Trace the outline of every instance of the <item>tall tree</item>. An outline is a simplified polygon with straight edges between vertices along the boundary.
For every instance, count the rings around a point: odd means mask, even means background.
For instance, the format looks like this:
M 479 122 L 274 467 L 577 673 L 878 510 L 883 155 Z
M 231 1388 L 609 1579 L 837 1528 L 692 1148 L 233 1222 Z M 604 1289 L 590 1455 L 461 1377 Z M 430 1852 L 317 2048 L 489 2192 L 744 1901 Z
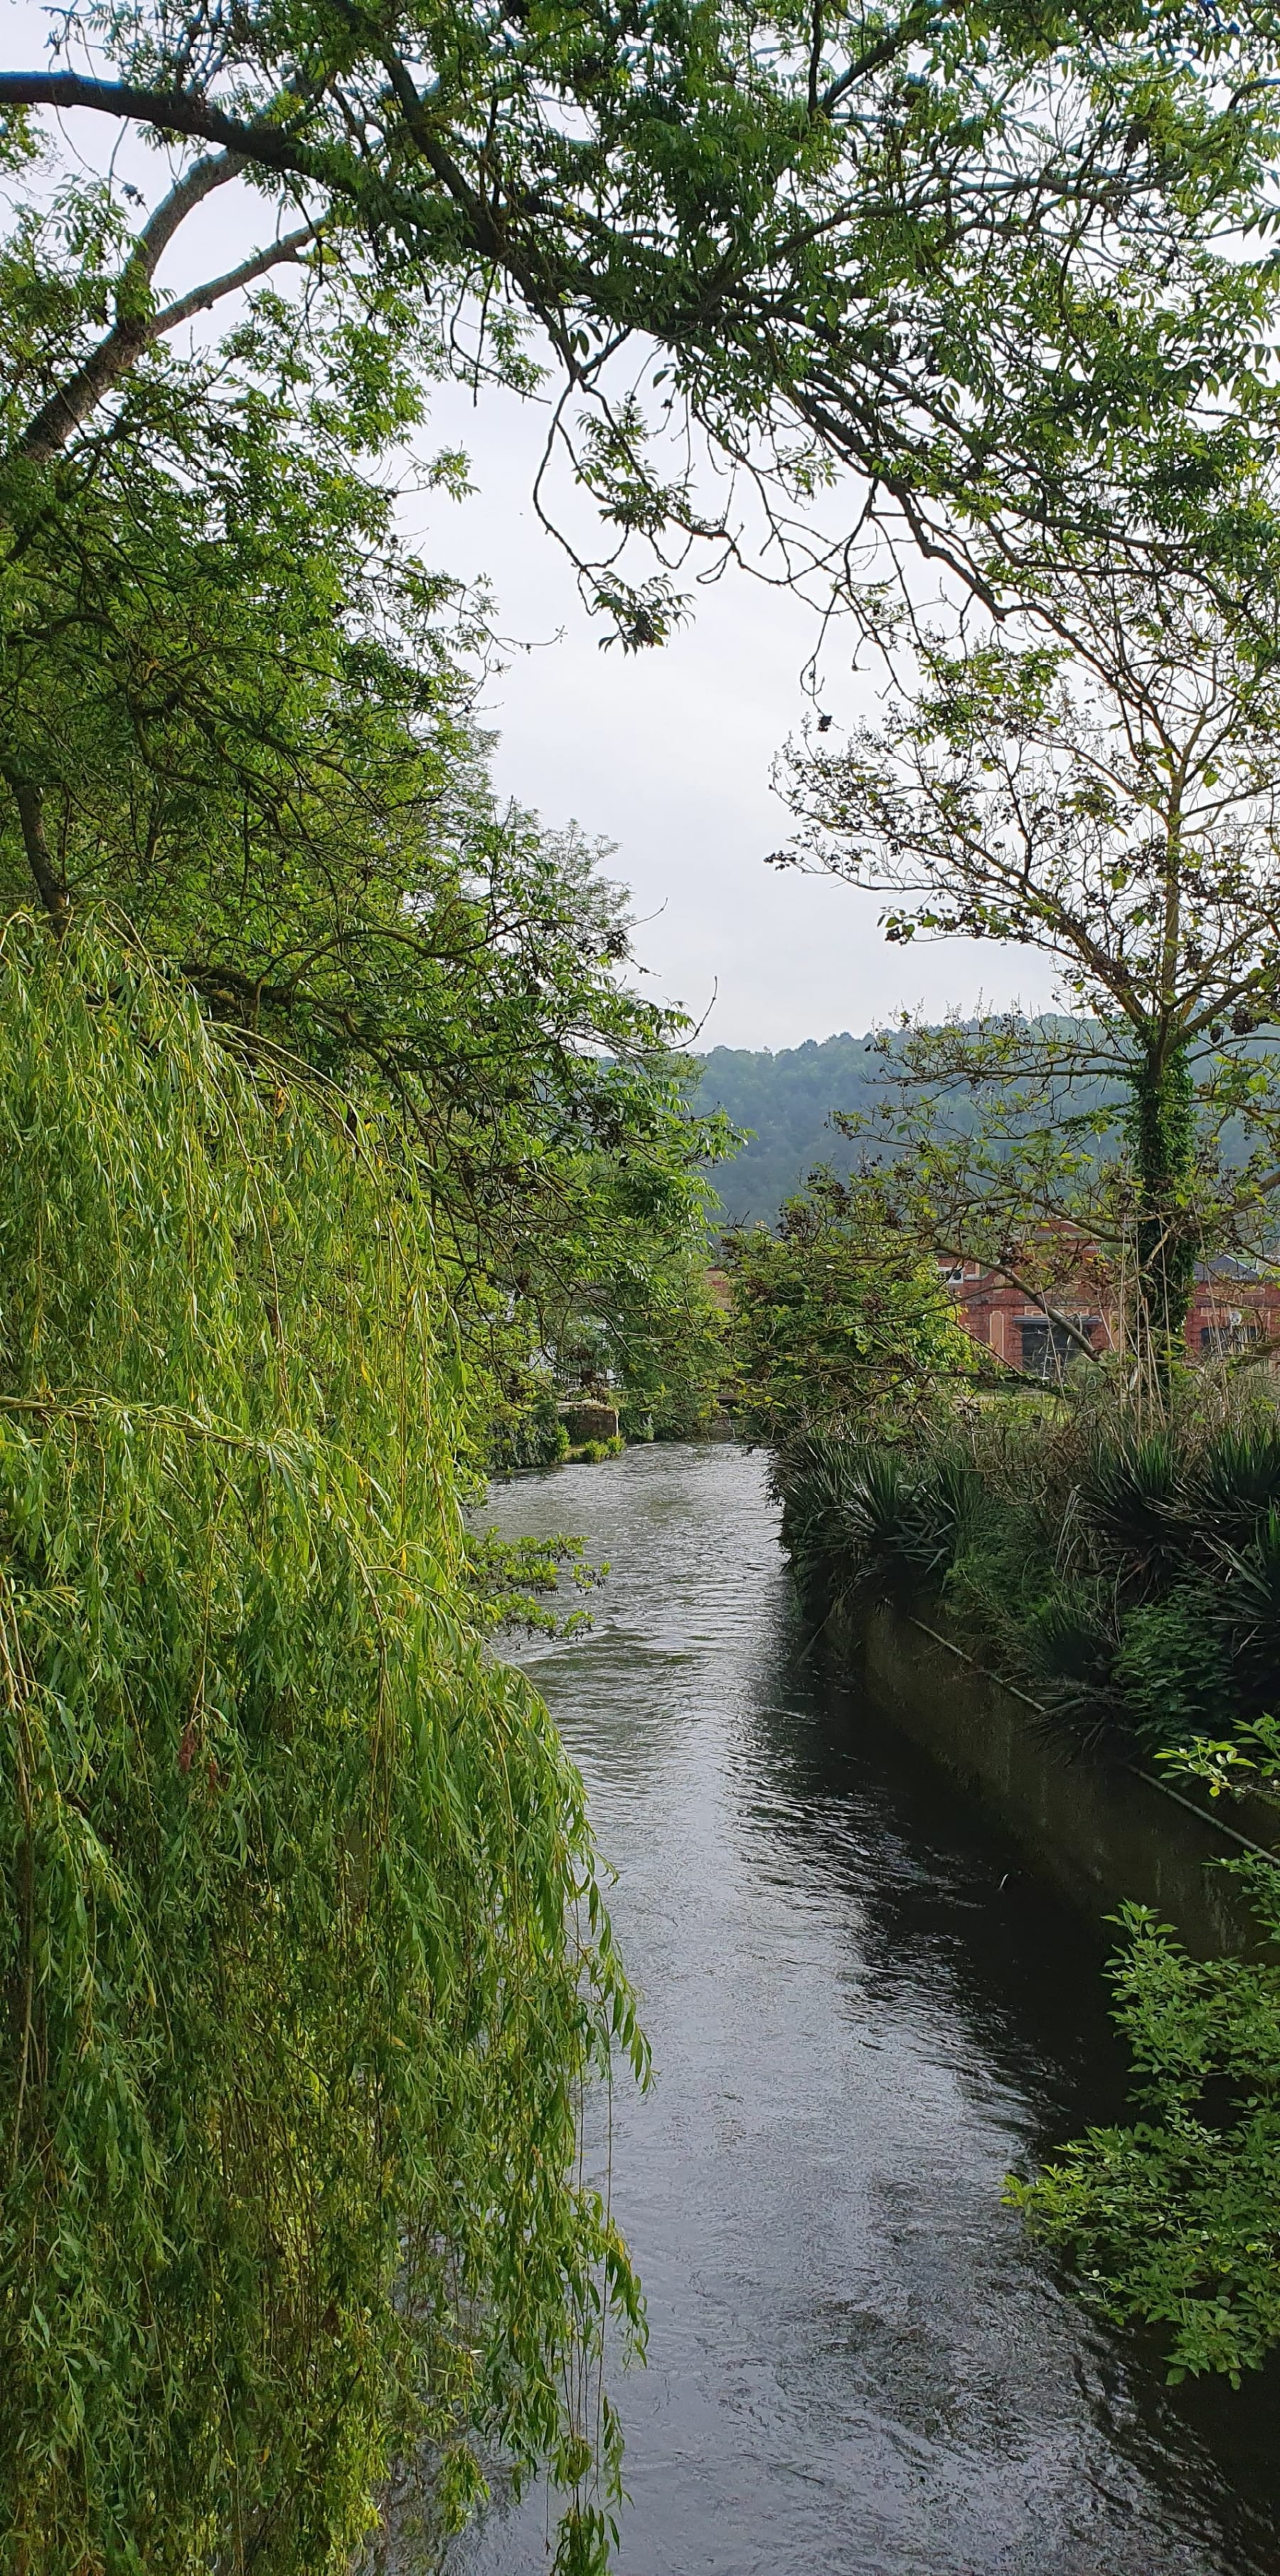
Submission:
M 782 1207 L 776 1233 L 759 1224 L 733 1228 L 722 1252 L 732 1285 L 732 1345 L 739 1372 L 739 1419 L 750 1436 L 797 1455 L 812 1439 L 865 1440 L 891 1420 L 898 1432 L 927 1413 L 940 1392 L 973 1372 L 973 1346 L 958 1324 L 936 1264 L 893 1221 L 894 1210 L 875 1180 L 846 1181 L 820 1169 Z
M 888 939 L 975 937 L 1047 955 L 1059 972 L 1058 1018 L 1008 1015 L 894 1035 L 879 1137 L 935 1241 L 1020 1275 L 1061 1276 L 1063 1233 L 1102 1245 L 1140 1345 L 1164 1365 L 1181 1338 L 1198 1253 L 1255 1255 L 1273 1248 L 1280 1174 L 1280 1084 L 1259 1034 L 1280 1018 L 1280 814 L 1273 760 L 1280 705 L 1280 631 L 1270 587 L 1244 585 L 1230 609 L 1190 576 L 1094 562 L 1081 573 L 1059 564 L 1051 588 L 1025 588 L 1018 613 L 974 636 L 919 630 L 914 640 L 915 687 L 880 724 L 791 754 L 786 778 L 802 832 L 776 863 L 814 866 L 885 894 Z
M 320 1072 L 355 1102 L 393 1108 L 418 1160 L 442 1269 L 465 1327 L 485 1407 L 523 1402 L 526 1363 L 585 1279 L 599 1286 L 607 1315 L 632 1304 L 632 1274 L 701 1232 L 697 1162 L 717 1147 L 717 1121 L 689 1117 L 673 1073 L 680 1017 L 640 998 L 630 971 L 630 920 L 598 847 L 572 831 L 555 834 L 494 796 L 472 702 L 484 669 L 484 632 L 467 603 L 396 544 L 391 497 L 361 465 L 375 355 L 353 385 L 340 337 L 302 369 L 289 315 L 266 311 L 238 338 L 232 385 L 130 387 L 148 399 L 30 521 L 0 578 L 7 645 L 0 662 L 0 726 L 12 801 L 0 804 L 0 896 L 9 907 L 43 899 L 55 929 L 84 910 L 111 908 L 191 982 L 207 1011 Z

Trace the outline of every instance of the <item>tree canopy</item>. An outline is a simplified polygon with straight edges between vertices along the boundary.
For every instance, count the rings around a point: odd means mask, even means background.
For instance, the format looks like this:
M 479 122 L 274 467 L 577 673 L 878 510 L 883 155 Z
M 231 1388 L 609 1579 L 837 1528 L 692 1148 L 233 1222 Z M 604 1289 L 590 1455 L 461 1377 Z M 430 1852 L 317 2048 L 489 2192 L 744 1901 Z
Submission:
M 636 992 L 626 900 L 606 874 L 607 853 L 571 828 L 554 833 L 494 795 L 474 701 L 487 665 L 482 612 L 403 548 L 375 464 L 379 431 L 347 375 L 344 341 L 299 349 L 295 316 L 268 301 L 193 380 L 130 380 L 127 408 L 56 483 L 28 487 L 0 578 L 5 629 L 0 880 L 11 905 L 38 891 L 56 928 L 86 909 L 109 907 L 185 975 L 212 1016 L 395 1113 L 415 1140 L 444 1276 L 500 1413 L 518 1404 L 527 1354 L 555 1341 L 571 1296 L 588 1280 L 608 1313 L 612 1279 L 633 1308 L 635 1271 L 701 1237 L 699 1162 L 719 1151 L 718 1122 L 689 1115 L 676 1074 L 682 1019 Z
M 936 1262 L 894 1224 L 882 1189 L 871 1179 L 845 1181 L 821 1169 L 783 1206 L 776 1234 L 761 1225 L 733 1228 L 722 1251 L 733 1289 L 732 1345 L 741 1371 L 740 1417 L 750 1436 L 790 1448 L 811 1438 L 866 1437 L 874 1426 L 907 1423 L 939 1393 L 974 1372 L 973 1346 L 959 1324 Z
M 932 541 L 955 547 L 957 512 L 982 527 L 997 517 L 1107 519 L 1117 475 L 1146 516 L 1205 536 L 1205 493 L 1232 465 L 1240 415 L 1268 399 L 1259 336 L 1270 288 L 1266 261 L 1239 257 L 1238 233 L 1256 222 L 1273 146 L 1271 21 L 1264 10 L 1217 22 L 1179 0 L 1096 0 L 1047 10 L 1039 0 L 909 0 L 890 8 L 594 5 L 478 13 L 468 5 L 177 7 L 131 0 L 106 11 L 68 10 L 47 66 L 0 72 L 16 155 L 32 110 L 54 109 L 170 141 L 179 153 L 173 185 L 139 218 L 121 185 L 65 173 L 21 231 L 32 283 L 29 396 L 10 453 L 33 470 L 79 449 L 130 378 L 153 381 L 180 323 L 283 262 L 302 267 L 300 307 L 330 334 L 335 300 L 354 316 L 345 356 L 367 380 L 376 348 L 413 353 L 395 399 L 424 362 L 528 377 L 548 343 L 558 372 L 550 437 L 569 439 L 613 537 L 735 533 L 733 501 L 700 482 L 697 459 L 647 435 L 660 419 L 694 425 L 723 466 L 760 473 L 782 515 L 840 466 L 884 489 Z M 243 262 L 174 296 L 157 289 L 157 269 L 197 206 L 243 176 L 263 199 L 259 241 Z M 630 644 L 661 637 L 676 603 L 666 570 L 633 584 L 610 547 L 583 574 Z M 634 378 L 657 355 L 649 402 Z

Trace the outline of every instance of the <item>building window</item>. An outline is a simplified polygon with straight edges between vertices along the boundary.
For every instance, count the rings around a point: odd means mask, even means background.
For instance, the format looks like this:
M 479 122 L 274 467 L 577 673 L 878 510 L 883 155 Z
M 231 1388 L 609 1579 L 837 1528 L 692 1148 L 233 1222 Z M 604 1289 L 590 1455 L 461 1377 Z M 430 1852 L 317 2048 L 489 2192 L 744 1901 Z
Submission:
M 1257 1321 L 1247 1320 L 1238 1312 L 1211 1318 L 1200 1326 L 1200 1346 L 1202 1353 L 1208 1356 L 1223 1356 L 1246 1350 L 1261 1339 L 1261 1327 Z
M 1060 1378 L 1067 1367 L 1083 1357 L 1079 1344 L 1062 1323 L 1043 1316 L 1025 1318 L 1020 1320 L 1022 1372 L 1027 1375 L 1051 1379 Z M 1094 1318 L 1081 1318 L 1079 1328 L 1092 1338 Z

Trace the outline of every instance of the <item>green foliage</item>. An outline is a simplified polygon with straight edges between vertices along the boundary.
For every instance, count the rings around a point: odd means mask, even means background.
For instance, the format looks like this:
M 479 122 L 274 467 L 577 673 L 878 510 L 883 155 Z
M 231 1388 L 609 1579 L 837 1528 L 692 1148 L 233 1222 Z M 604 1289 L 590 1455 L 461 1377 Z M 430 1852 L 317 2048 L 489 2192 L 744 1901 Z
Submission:
M 436 2524 L 457 2520 L 481 2484 L 476 2441 L 499 2441 L 567 2489 L 564 2565 L 599 2563 L 617 2438 L 595 2378 L 606 2321 L 638 2331 L 637 2290 L 614 2226 L 576 2165 L 582 2086 L 619 2043 L 642 2074 L 644 2049 L 611 1944 L 580 1785 L 528 1683 L 490 1658 L 469 1607 L 453 1473 L 460 1370 L 428 1254 L 429 1219 L 393 1134 L 205 1029 L 189 993 L 127 946 L 13 921 L 0 948 L 0 1111 L 6 1178 L 0 1234 L 0 1681 L 6 1705 L 0 1780 L 0 1970 L 9 2038 L 0 2065 L 4 2190 L 0 2237 L 0 2514 L 11 2555 L 34 2576 L 214 2565 L 291 2576 L 345 2568 L 396 2462 L 425 2478 Z
M 931 1450 L 811 1435 L 783 1461 L 784 1537 L 802 1592 L 817 1602 L 847 1601 L 872 1588 L 918 1587 L 938 1578 L 957 1556 L 972 1514 L 985 1499 L 964 1450 L 940 1443 Z
M 1037 2234 L 1067 2255 L 1083 2293 L 1109 2318 L 1160 2328 L 1172 2379 L 1212 2371 L 1226 2374 L 1234 2385 L 1280 2343 L 1280 1969 L 1273 1951 L 1280 1934 L 1280 1870 L 1268 1862 L 1226 1864 L 1248 1886 L 1264 1953 L 1197 1962 L 1147 1907 L 1123 1908 L 1124 1945 L 1111 1967 L 1117 2020 L 1131 2048 L 1139 2116 L 1132 2126 L 1095 2129 L 1069 2147 L 1032 2183 L 1011 2180 L 1007 2193 Z
M 707 439 L 733 469 L 748 461 L 783 520 L 792 560 L 830 564 L 826 538 L 806 538 L 794 515 L 841 468 L 910 500 L 916 525 L 966 512 L 983 542 L 999 516 L 1095 528 L 1125 494 L 1127 519 L 1182 542 L 1244 544 L 1253 522 L 1230 480 L 1239 442 L 1221 411 L 1224 385 L 1242 416 L 1266 403 L 1267 254 L 1240 257 L 1238 239 L 1259 221 L 1274 147 L 1272 23 L 1262 10 L 1218 22 L 1176 0 L 1095 0 L 1048 15 L 1030 0 L 930 12 L 911 0 L 867 20 L 855 9 L 749 11 L 676 0 L 657 15 L 619 21 L 597 6 L 477 11 L 396 0 L 368 27 L 335 0 L 231 15 L 210 32 L 198 11 L 131 0 L 106 15 L 73 9 L 64 38 L 68 63 L 85 51 L 106 77 L 89 85 L 61 62 L 0 78 L 3 108 L 81 110 L 233 158 L 266 201 L 260 239 L 269 248 L 279 205 L 306 206 L 314 228 L 297 253 L 314 277 L 350 280 L 356 312 L 342 347 L 346 373 L 361 385 L 362 324 L 427 315 L 452 363 L 472 379 L 533 373 L 519 346 L 531 316 L 575 393 L 562 427 L 607 528 L 605 561 L 579 562 L 584 586 L 629 650 L 663 639 L 682 610 L 665 569 L 626 573 L 617 541 L 725 531 L 700 504 L 693 459 Z M 45 444 L 106 336 L 150 382 L 163 312 L 145 235 L 113 190 L 86 292 L 68 295 L 57 260 L 34 260 L 31 333 L 47 371 Z M 634 339 L 655 355 L 653 402 L 617 395 L 617 355 Z M 85 188 L 58 191 L 58 216 L 73 239 L 85 228 Z M 383 420 L 405 396 L 378 371 L 369 404 Z M 659 402 L 689 440 L 645 435 Z
M 132 216 L 106 185 L 73 178 L 53 210 L 41 190 L 13 216 L 0 275 L 13 359 L 0 399 L 0 900 L 43 900 L 56 922 L 110 904 L 154 953 L 180 967 L 210 1014 L 288 1050 L 411 1138 L 431 1207 L 439 1265 L 469 1346 L 474 1457 L 522 1455 L 537 1402 L 535 1352 L 553 1354 L 574 1296 L 588 1289 L 636 1331 L 647 1278 L 704 1232 L 699 1165 L 717 1154 L 720 1122 L 691 1116 L 679 1085 L 680 1015 L 642 1000 L 630 971 L 630 918 L 602 846 L 497 800 L 472 708 L 489 652 L 483 600 L 438 577 L 400 539 L 387 446 L 417 424 L 440 349 L 433 317 L 398 284 L 351 260 L 318 257 L 295 304 L 261 283 L 227 337 L 179 358 L 167 334 L 123 340 L 107 327 L 129 265 L 132 296 L 167 224 L 127 251 Z M 181 218 L 235 173 L 215 156 L 179 183 L 168 213 Z M 462 460 L 447 454 L 422 470 L 428 496 L 464 483 Z
M 936 1264 L 891 1229 L 879 1188 L 870 1180 L 841 1182 L 831 1173 L 815 1173 L 805 1193 L 785 1202 L 777 1235 L 759 1227 L 731 1231 L 722 1250 L 733 1291 L 733 1342 L 741 1390 L 741 1420 L 751 1436 L 775 1443 L 793 1441 L 811 1431 L 862 1436 L 871 1425 L 927 1405 L 939 1386 L 972 1373 L 974 1345 L 957 1324 Z
M 564 1617 L 546 1604 L 558 1594 L 565 1575 L 578 1592 L 588 1594 L 606 1580 L 609 1566 L 593 1566 L 584 1561 L 584 1540 L 564 1535 L 504 1538 L 495 1530 L 468 1531 L 466 1559 L 467 1590 L 474 1609 L 486 1624 L 496 1629 L 523 1629 L 530 1633 L 564 1637 L 591 1626 L 590 1611 L 581 1606 Z M 554 1463 L 570 1455 L 567 1437 Z
M 1124 1392 L 1100 1374 L 1066 1394 L 1033 1399 L 981 1396 L 945 1413 L 900 1415 L 858 1437 L 806 1441 L 784 1455 L 785 1533 L 802 1580 L 821 1598 L 859 1586 L 892 1562 L 902 1580 L 932 1586 L 990 1661 L 1041 1702 L 1052 1720 L 1078 1738 L 1153 1754 L 1170 1735 L 1252 1725 L 1271 1700 L 1280 1652 L 1280 1516 L 1272 1502 L 1280 1450 L 1274 1407 L 1266 1395 L 1227 1394 L 1204 1377 L 1154 1429 L 1126 1420 Z
M 1174 1583 L 1164 1597 L 1132 1607 L 1121 1621 L 1110 1678 L 1121 1706 L 1144 1745 L 1157 1748 L 1173 1732 L 1181 1735 L 1211 1727 L 1241 1703 L 1237 1674 L 1238 1639 L 1226 1617 L 1220 1588 L 1207 1578 Z
M 13 646 L 0 660 L 9 786 L 0 785 L 0 889 L 21 902 L 32 888 L 22 817 L 35 814 L 67 909 L 109 903 L 186 976 L 208 1012 L 304 1059 L 361 1105 L 393 1116 L 412 1139 L 431 1204 L 438 1258 L 473 1359 L 474 1451 L 513 1464 L 541 1453 L 530 1354 L 557 1348 L 575 1295 L 596 1294 L 606 1330 L 639 1340 L 665 1261 L 706 1239 L 698 1164 L 720 1150 L 718 1123 L 689 1115 L 678 1081 L 679 1016 L 642 1001 L 630 984 L 626 898 L 604 871 L 602 847 L 496 802 L 466 699 L 475 682 L 446 592 L 390 544 L 386 508 L 277 404 L 222 425 L 215 476 L 155 421 L 145 460 L 123 449 L 54 515 L 35 507 L 7 591 Z
M 591 1439 L 569 1450 L 569 1462 L 579 1464 L 598 1465 L 623 1454 L 626 1444 L 620 1433 L 601 1439 Z
M 549 1280 L 538 1309 L 542 1346 L 552 1357 L 562 1384 L 599 1388 L 617 1407 L 630 1437 L 647 1425 L 661 1437 L 695 1437 L 716 1409 L 724 1369 L 723 1324 L 709 1285 L 707 1190 L 694 1158 L 723 1152 L 728 1135 L 718 1118 L 690 1118 L 684 1106 L 680 1064 L 652 1060 L 645 1084 L 633 1077 L 629 1089 L 630 1111 L 609 1130 L 608 1149 L 582 1155 L 578 1165 L 580 1201 L 563 1235 L 560 1278 Z
M 569 1436 L 560 1418 L 554 1382 L 544 1376 L 513 1372 L 506 1402 L 500 1401 L 496 1387 L 491 1391 L 488 1418 L 488 1457 L 492 1472 L 502 1474 L 531 1469 L 547 1469 L 561 1463 L 569 1452 Z
M 682 1234 L 654 1244 L 649 1262 L 634 1264 L 629 1278 L 615 1277 L 608 1294 L 612 1320 L 608 1347 L 623 1432 L 627 1438 L 689 1439 L 704 1435 L 717 1413 L 730 1366 L 725 1318 L 710 1288 L 705 1202 L 692 1206 Z

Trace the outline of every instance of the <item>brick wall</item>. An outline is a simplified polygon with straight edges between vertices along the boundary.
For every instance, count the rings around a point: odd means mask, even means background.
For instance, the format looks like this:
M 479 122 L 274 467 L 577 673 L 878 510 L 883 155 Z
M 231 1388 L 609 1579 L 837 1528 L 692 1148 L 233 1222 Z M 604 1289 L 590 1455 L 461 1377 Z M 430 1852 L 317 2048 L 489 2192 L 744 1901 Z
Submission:
M 1059 1353 L 1065 1359 L 1073 1348 L 1070 1337 L 1051 1325 L 1025 1293 L 976 1263 L 942 1264 L 942 1275 L 956 1302 L 958 1317 L 972 1336 L 1015 1367 L 1053 1374 Z M 1260 1342 L 1280 1342 L 1280 1280 L 1245 1276 L 1221 1269 L 1197 1281 L 1184 1332 L 1190 1356 L 1197 1360 L 1249 1348 Z M 1085 1276 L 1066 1284 L 1049 1300 L 1101 1349 L 1110 1346 L 1115 1328 L 1096 1285 Z

